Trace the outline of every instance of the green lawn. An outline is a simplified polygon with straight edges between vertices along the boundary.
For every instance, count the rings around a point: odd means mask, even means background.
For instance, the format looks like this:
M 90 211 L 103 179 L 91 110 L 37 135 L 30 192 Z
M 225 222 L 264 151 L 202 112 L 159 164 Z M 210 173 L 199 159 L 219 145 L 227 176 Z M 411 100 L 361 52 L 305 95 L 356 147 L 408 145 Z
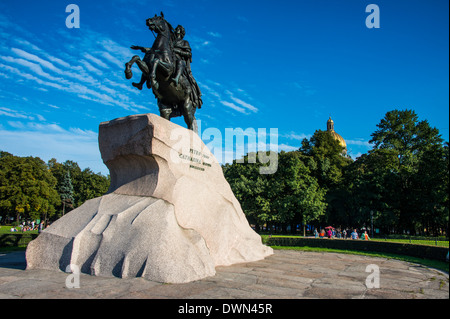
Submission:
M 10 230 L 12 226 L 2 226 L 4 225 L 0 226 L 0 234 L 10 233 L 14 233 L 10 231 Z M 39 232 L 36 230 L 32 230 L 34 231 L 28 231 L 24 233 L 27 233 L 36 234 Z M 19 231 L 15 233 L 21 233 L 20 228 L 21 227 L 17 227 L 15 228 Z
M 444 247 L 449 247 L 449 241 L 439 241 L 438 239 L 437 243 L 435 240 L 411 240 L 411 241 L 408 239 L 377 239 L 377 238 L 372 240 L 377 241 L 386 241 L 390 242 L 407 243 L 417 244 L 424 245 L 428 245 Z
M 420 264 L 429 267 L 438 269 L 445 272 L 449 273 L 449 263 L 441 261 L 420 258 L 402 255 L 393 254 L 387 253 L 369 252 L 365 252 L 349 250 L 344 250 L 324 248 L 314 247 L 298 247 L 276 246 L 272 246 L 273 249 L 277 249 L 298 250 L 302 251 L 325 252 L 329 252 L 350 254 L 361 255 L 391 259 L 394 259 L 409 262 Z
M 449 247 L 449 241 L 437 241 L 437 243 L 434 239 L 426 240 L 414 240 L 414 239 L 410 241 L 409 239 L 388 239 L 374 238 L 376 239 L 371 239 L 371 241 L 392 242 L 403 243 L 409 243 L 423 245 L 427 245 L 445 247 Z M 289 238 L 303 237 L 304 236 L 286 235 L 272 235 L 272 237 Z M 263 241 L 266 241 L 269 236 L 270 235 L 260 235 L 263 239 Z

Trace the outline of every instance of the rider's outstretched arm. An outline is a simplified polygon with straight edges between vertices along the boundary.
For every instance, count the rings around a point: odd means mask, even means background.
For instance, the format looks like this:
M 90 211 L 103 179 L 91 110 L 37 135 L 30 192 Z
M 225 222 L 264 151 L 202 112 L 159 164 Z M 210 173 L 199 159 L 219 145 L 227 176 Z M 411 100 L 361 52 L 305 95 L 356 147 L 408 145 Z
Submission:
M 133 46 L 135 45 L 131 46 L 131 49 L 135 50 L 139 50 L 144 53 L 146 53 L 151 50 L 151 48 L 147 48 L 140 46 Z

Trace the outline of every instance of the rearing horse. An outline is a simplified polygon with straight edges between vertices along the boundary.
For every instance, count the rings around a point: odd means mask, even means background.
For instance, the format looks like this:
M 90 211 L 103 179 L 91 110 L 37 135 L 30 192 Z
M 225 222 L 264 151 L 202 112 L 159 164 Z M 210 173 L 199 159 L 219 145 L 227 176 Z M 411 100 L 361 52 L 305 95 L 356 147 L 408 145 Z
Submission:
M 181 77 L 177 85 L 170 79 L 175 71 L 176 59 L 173 50 L 173 28 L 164 18 L 162 11 L 160 16 L 155 15 L 155 17 L 146 20 L 146 24 L 152 32 L 158 33 L 151 49 L 134 46 L 131 48 L 140 50 L 146 53 L 142 61 L 136 54 L 126 65 L 125 74 L 127 79 L 131 79 L 132 75 L 131 66 L 136 62 L 138 66 L 143 73 L 143 78 L 139 84 L 133 84 L 135 87 L 142 88 L 142 84 L 147 80 L 147 88 L 151 87 L 156 98 L 157 98 L 160 116 L 168 120 L 173 117 L 183 116 L 188 129 L 198 132 L 195 115 L 196 108 L 191 99 L 192 88 L 184 73 Z

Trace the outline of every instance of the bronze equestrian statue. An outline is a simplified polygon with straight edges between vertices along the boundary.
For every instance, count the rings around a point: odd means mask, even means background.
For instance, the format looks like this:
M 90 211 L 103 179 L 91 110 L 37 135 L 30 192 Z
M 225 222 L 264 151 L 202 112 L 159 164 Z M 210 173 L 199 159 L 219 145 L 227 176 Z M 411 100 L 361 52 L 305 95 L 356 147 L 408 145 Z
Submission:
M 142 72 L 140 83 L 132 83 L 133 86 L 141 90 L 146 82 L 147 88 L 151 88 L 157 100 L 160 113 L 160 116 L 168 120 L 173 117 L 183 116 L 189 130 L 197 131 L 197 125 L 195 117 L 195 111 L 202 106 L 201 92 L 192 74 L 190 64 L 192 61 L 192 55 L 190 46 L 188 41 L 184 40 L 185 30 L 180 25 L 174 30 L 170 23 L 165 20 L 162 11 L 160 16 L 156 16 L 146 20 L 146 24 L 152 32 L 157 34 L 156 38 L 151 48 L 147 48 L 139 46 L 131 46 L 131 49 L 138 50 L 146 54 L 142 60 L 137 55 L 133 56 L 131 60 L 125 64 L 125 75 L 127 79 L 132 79 L 132 74 L 131 67 L 135 62 Z

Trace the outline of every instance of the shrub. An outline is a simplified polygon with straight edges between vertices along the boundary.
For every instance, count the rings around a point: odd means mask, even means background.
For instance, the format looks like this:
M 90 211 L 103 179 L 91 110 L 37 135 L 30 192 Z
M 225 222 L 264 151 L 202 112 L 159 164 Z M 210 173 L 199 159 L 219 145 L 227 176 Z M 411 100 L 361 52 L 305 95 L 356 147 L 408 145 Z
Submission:
M 430 246 L 422 245 L 417 245 L 406 243 L 383 242 L 377 241 L 349 240 L 339 239 L 327 239 L 305 238 L 295 238 L 273 237 L 268 239 L 267 245 L 272 246 L 292 246 L 301 247 L 305 246 L 312 247 L 330 248 L 334 249 L 349 250 L 365 251 L 397 254 L 436 260 L 445 261 L 448 251 L 447 247 Z
M 31 240 L 35 239 L 38 235 L 39 234 L 23 233 L 12 233 L 10 234 L 0 234 L 0 247 L 26 247 Z

